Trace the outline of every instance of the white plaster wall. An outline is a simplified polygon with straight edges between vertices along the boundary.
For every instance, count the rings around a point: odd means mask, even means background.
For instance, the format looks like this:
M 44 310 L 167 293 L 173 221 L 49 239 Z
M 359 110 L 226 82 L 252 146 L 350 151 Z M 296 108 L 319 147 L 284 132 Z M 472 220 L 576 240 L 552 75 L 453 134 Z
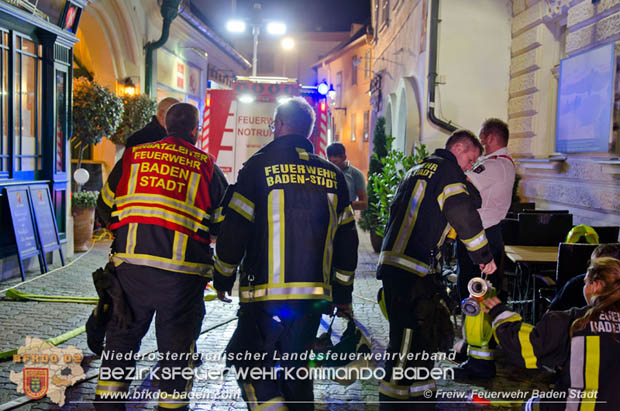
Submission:
M 470 129 L 476 133 L 484 119 L 493 116 L 507 120 L 510 58 L 512 9 L 512 0 L 440 0 L 440 16 L 438 62 L 438 73 L 447 82 L 437 88 L 435 115 L 447 121 L 452 121 L 456 126 Z M 376 38 L 373 49 L 374 63 L 373 71 L 382 74 L 382 107 L 378 115 L 385 115 L 389 100 L 391 107 L 391 125 L 386 126 L 396 138 L 395 147 L 410 153 L 415 142 L 420 140 L 432 150 L 444 145 L 449 133 L 431 123 L 427 117 L 428 73 L 428 46 L 430 31 L 430 14 L 431 0 L 403 0 L 392 12 L 389 26 L 375 28 Z M 426 19 L 426 32 L 424 38 L 424 23 Z M 408 119 L 401 118 L 404 111 Z
M 438 80 L 445 83 L 438 86 L 436 90 L 436 116 L 446 121 L 450 121 L 460 128 L 465 128 L 477 133 L 482 122 L 489 117 L 496 117 L 506 121 L 508 113 L 508 98 L 511 36 L 512 4 L 511 0 L 441 0 L 439 12 L 440 23 L 438 30 Z M 424 139 L 431 144 L 445 143 L 445 132 L 437 130 L 433 125 L 425 130 Z

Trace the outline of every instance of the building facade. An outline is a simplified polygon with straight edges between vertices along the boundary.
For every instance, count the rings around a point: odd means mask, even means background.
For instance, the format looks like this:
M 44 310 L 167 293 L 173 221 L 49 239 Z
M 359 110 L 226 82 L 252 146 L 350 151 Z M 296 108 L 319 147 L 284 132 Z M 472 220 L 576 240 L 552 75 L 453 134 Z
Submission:
M 0 230 L 3 234 L 0 240 L 0 275 L 4 278 L 19 272 L 16 241 L 13 233 L 22 229 L 21 225 L 13 224 L 6 189 L 18 185 L 45 184 L 49 190 L 61 241 L 66 242 L 71 236 L 68 218 L 70 193 L 68 187 L 70 175 L 68 140 L 71 130 L 72 59 L 74 45 L 78 40 L 75 34 L 86 2 L 81 0 L 64 1 L 39 1 L 36 6 L 26 2 L 0 2 L 0 67 L 2 71 L 2 94 L 0 100 L 1 131 L 0 136 Z M 27 200 L 22 197 L 20 203 Z
M 202 113 L 207 85 L 230 88 L 235 75 L 246 74 L 251 64 L 232 46 L 205 25 L 191 1 L 181 0 L 177 16 L 172 21 L 168 36 L 163 46 L 154 50 L 151 64 L 146 63 L 145 45 L 162 37 L 163 20 L 160 7 L 165 1 L 146 0 L 50 1 L 39 0 L 35 11 L 13 4 L 23 4 L 28 2 L 0 2 L 0 23 L 3 57 L 0 61 L 3 72 L 3 87 L 6 97 L 2 98 L 3 130 L 0 145 L 0 196 L 4 186 L 44 181 L 49 184 L 65 255 L 73 255 L 73 222 L 70 209 L 71 179 L 70 131 L 72 82 L 74 67 L 91 72 L 95 81 L 120 94 L 130 85 L 133 93 L 145 93 L 147 78 L 151 79 L 151 96 L 158 100 L 169 95 L 195 105 Z M 105 137 L 103 142 L 92 147 L 86 161 L 92 168 L 101 170 L 100 181 L 105 181 L 121 151 Z M 7 235 L 0 239 L 0 272 L 4 279 L 18 274 L 14 240 Z M 65 4 L 78 6 L 77 24 L 63 29 Z M 11 219 L 4 197 L 0 203 L 0 214 L 3 233 L 11 231 Z M 36 266 L 36 258 L 29 258 L 24 265 Z
M 339 44 L 314 65 L 317 75 L 317 81 L 333 85 L 336 94 L 334 98 L 328 97 L 331 117 L 329 123 L 331 128 L 330 133 L 331 139 L 328 143 L 339 141 L 345 145 L 349 161 L 367 176 L 369 163 L 370 117 L 371 108 L 369 92 L 372 73 L 372 51 L 370 43 L 372 37 L 368 34 L 366 25 L 353 24 L 350 37 Z
M 620 225 L 620 192 L 619 185 L 620 163 L 617 159 L 617 136 L 609 126 L 609 149 L 588 149 L 587 145 L 578 150 L 559 150 L 564 146 L 557 142 L 558 98 L 562 62 L 620 39 L 620 25 L 615 23 L 620 16 L 620 1 L 559 0 L 476 0 L 465 2 L 454 0 L 372 0 L 372 11 L 374 72 L 371 88 L 372 124 L 379 115 L 386 117 L 387 131 L 396 137 L 396 148 L 409 152 L 418 141 L 433 149 L 442 145 L 453 128 L 467 128 L 477 133 L 484 118 L 497 117 L 509 123 L 511 134 L 509 149 L 517 161 L 522 179 L 519 190 L 522 200 L 534 201 L 539 208 L 570 209 L 576 224 Z M 582 81 L 575 74 L 571 80 L 568 69 L 564 74 L 566 83 Z M 618 128 L 617 110 L 613 108 L 614 128 Z M 585 130 L 582 136 L 573 137 L 580 140 L 593 137 Z M 618 87 L 614 85 L 613 95 L 618 96 Z M 608 104 L 617 105 L 614 96 Z

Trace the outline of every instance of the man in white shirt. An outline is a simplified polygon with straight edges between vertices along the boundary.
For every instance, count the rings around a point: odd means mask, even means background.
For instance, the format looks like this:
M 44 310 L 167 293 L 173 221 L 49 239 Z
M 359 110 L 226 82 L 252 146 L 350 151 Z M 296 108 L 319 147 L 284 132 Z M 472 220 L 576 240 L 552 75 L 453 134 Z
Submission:
M 498 269 L 490 279 L 498 293 L 502 294 L 503 270 L 503 240 L 501 230 L 501 220 L 505 218 L 512 202 L 512 193 L 515 177 L 515 165 L 507 150 L 509 134 L 508 126 L 504 121 L 494 118 L 490 118 L 483 123 L 480 133 L 480 137 L 485 153 L 466 175 L 471 183 L 479 190 L 483 205 L 478 209 L 494 259 L 497 263 Z M 456 377 L 475 377 L 490 378 L 495 375 L 495 366 L 493 360 L 494 350 L 487 347 L 470 347 L 468 352 L 469 360 L 460 367 L 466 371 Z M 467 298 L 469 294 L 467 285 L 471 278 L 480 276 L 480 271 L 477 265 L 472 262 L 463 244 L 458 241 L 457 254 L 459 264 L 458 287 L 461 299 Z

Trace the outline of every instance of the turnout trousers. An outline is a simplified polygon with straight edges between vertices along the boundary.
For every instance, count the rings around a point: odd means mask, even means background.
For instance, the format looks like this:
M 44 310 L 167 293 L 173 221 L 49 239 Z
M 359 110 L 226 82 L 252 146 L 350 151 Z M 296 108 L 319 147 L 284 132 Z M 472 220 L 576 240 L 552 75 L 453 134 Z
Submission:
M 101 410 L 125 409 L 124 404 L 105 396 L 128 391 L 132 376 L 128 373 L 135 370 L 135 357 L 139 351 L 142 338 L 146 335 L 155 314 L 155 327 L 159 356 L 158 371 L 153 373 L 159 380 L 159 409 L 188 409 L 189 401 L 187 394 L 192 390 L 192 378 L 187 379 L 177 374 L 170 375 L 176 369 L 192 368 L 197 357 L 195 353 L 195 343 L 199 335 L 205 311 L 203 296 L 208 279 L 202 277 L 171 272 L 150 267 L 124 263 L 117 267 L 117 275 L 128 303 L 133 313 L 134 321 L 127 329 L 118 329 L 111 322 L 106 332 L 106 344 L 103 354 L 96 394 L 96 403 L 96 409 Z
M 379 392 L 380 410 L 433 410 L 436 388 L 435 382 L 426 372 L 430 373 L 434 365 L 434 360 L 424 359 L 424 354 L 432 355 L 433 351 L 432 345 L 425 334 L 423 327 L 432 327 L 431 324 L 421 324 L 417 315 L 420 311 L 416 297 L 416 284 L 421 279 L 413 278 L 406 280 L 389 278 L 383 278 L 386 307 L 389 320 L 389 341 L 387 349 L 388 357 L 385 363 L 385 369 L 386 375 L 380 386 Z
M 261 410 L 275 411 L 288 410 L 314 410 L 313 382 L 309 375 L 307 366 L 308 360 L 293 359 L 289 356 L 308 351 L 316 336 L 324 304 L 316 301 L 292 301 L 290 302 L 257 302 L 240 304 L 238 325 L 226 350 L 228 355 L 252 355 L 252 360 L 227 360 L 227 366 L 234 365 L 239 373 L 245 370 L 259 369 L 265 372 L 263 376 L 237 375 L 242 394 L 250 411 Z

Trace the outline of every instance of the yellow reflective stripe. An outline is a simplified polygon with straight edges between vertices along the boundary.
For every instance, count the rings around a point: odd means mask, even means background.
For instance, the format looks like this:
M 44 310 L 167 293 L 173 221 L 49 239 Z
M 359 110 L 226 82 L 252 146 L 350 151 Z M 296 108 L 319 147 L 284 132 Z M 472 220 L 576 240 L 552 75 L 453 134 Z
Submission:
M 258 401 L 255 392 L 254 387 L 249 383 L 245 383 L 241 385 L 246 394 L 248 404 L 248 408 L 253 411 L 255 410 L 258 405 Z
M 208 227 L 197 221 L 183 215 L 178 214 L 170 210 L 165 210 L 160 208 L 141 205 L 142 206 L 132 206 L 126 207 L 121 210 L 118 210 L 112 213 L 112 217 L 118 217 L 121 221 L 126 218 L 133 217 L 141 217 L 158 218 L 184 227 L 196 233 L 199 229 L 207 232 L 209 231 Z
M 185 256 L 188 240 L 189 237 L 185 234 L 180 232 L 175 232 L 174 238 L 173 242 L 172 251 L 173 260 L 179 261 L 183 261 Z
M 406 360 L 411 347 L 413 334 L 413 330 L 409 328 L 405 328 L 401 342 L 401 347 L 399 353 L 399 358 L 397 364 L 395 368 L 399 369 L 403 369 L 406 364 Z M 395 381 L 394 373 L 391 378 L 391 382 Z
M 410 397 L 417 397 L 425 394 L 423 392 L 430 390 L 435 392 L 437 388 L 434 380 L 424 380 L 426 381 L 415 382 L 411 384 L 409 391 Z
M 259 406 L 254 409 L 254 411 L 272 411 L 287 410 L 287 408 L 284 403 L 285 399 L 282 397 L 276 397 L 274 398 L 269 400 L 263 403 Z
M 352 221 L 355 219 L 354 212 L 351 205 L 349 205 L 344 209 L 339 218 L 339 225 L 344 225 Z
M 499 339 L 496 333 L 498 327 L 505 323 L 512 322 L 521 322 L 522 318 L 519 314 L 512 312 L 508 311 L 504 311 L 493 320 L 492 325 L 492 330 L 495 340 L 499 345 Z
M 215 263 L 214 265 L 216 270 L 221 274 L 226 277 L 228 277 L 232 276 L 235 272 L 236 266 L 238 265 L 234 264 L 229 264 L 224 262 L 216 256 L 215 259 Z
M 99 379 L 96 388 L 95 394 L 99 396 L 105 397 L 110 393 L 127 391 L 131 383 L 117 381 L 103 380 Z
M 301 148 L 297 147 L 296 150 L 298 152 L 299 156 L 300 159 L 303 160 L 307 161 L 309 160 L 309 156 L 308 152 Z
M 338 226 L 337 210 L 338 200 L 337 196 L 332 193 L 327 193 L 327 202 L 329 217 L 329 223 L 325 240 L 323 259 L 323 279 L 325 283 L 329 283 L 333 253 L 333 241 L 335 237 Z
M 267 202 L 268 204 L 268 269 L 269 283 L 283 283 L 285 272 L 285 216 L 284 191 L 280 189 L 278 190 L 273 190 L 269 193 Z
M 101 197 L 103 201 L 108 207 L 112 208 L 114 204 L 114 196 L 115 196 L 110 187 L 107 181 L 101 192 Z
M 141 193 L 136 195 L 126 196 L 122 196 L 115 198 L 115 204 L 119 207 L 133 203 L 142 203 L 147 202 L 151 204 L 168 206 L 174 209 L 180 210 L 192 216 L 198 220 L 209 219 L 209 214 L 204 210 L 202 210 L 178 200 L 160 195 Z
M 485 347 L 476 347 L 468 344 L 467 354 L 471 357 L 478 359 L 486 360 L 490 360 L 494 359 L 495 350 L 490 349 Z
M 409 392 L 410 386 L 402 386 L 384 381 L 382 381 L 379 390 L 380 393 L 390 398 L 401 400 L 409 399 Z
M 212 265 L 203 263 L 195 263 L 184 261 L 171 260 L 172 259 L 144 254 L 138 254 L 116 253 L 113 258 L 120 261 L 138 265 L 144 265 L 187 274 L 195 274 L 207 277 L 212 277 Z
M 254 287 L 240 287 L 240 301 L 244 302 L 255 301 L 283 300 L 298 299 L 331 299 L 331 287 L 322 283 L 288 283 L 283 287 L 275 285 L 265 284 Z
M 339 282 L 345 285 L 349 285 L 353 284 L 354 274 L 354 272 L 335 269 L 335 279 Z
M 379 265 L 384 264 L 395 266 L 420 276 L 426 276 L 430 271 L 430 266 L 427 264 L 408 256 L 388 251 L 384 251 L 380 253 L 379 261 Z
M 427 184 L 425 180 L 418 180 L 412 192 L 407 209 L 403 218 L 403 220 L 394 244 L 393 251 L 397 253 L 404 253 L 404 252 L 417 220 L 418 213 L 424 197 Z
M 520 329 L 518 333 L 518 337 L 520 342 L 521 348 L 521 354 L 523 358 L 525 363 L 525 367 L 531 369 L 537 368 L 537 359 L 534 353 L 533 347 L 530 340 L 530 336 L 532 331 L 534 327 L 531 325 L 526 323 L 522 323 Z
M 192 172 L 191 175 L 186 195 L 186 199 L 185 204 L 194 204 L 198 189 L 201 177 L 199 173 Z
M 599 387 L 600 352 L 600 336 L 586 336 L 585 363 L 585 387 L 584 391 L 588 393 L 597 392 Z M 587 399 L 582 400 L 580 411 L 592 411 L 595 409 L 596 403 L 591 396 L 586 396 Z
M 137 232 L 138 224 L 136 223 L 130 223 L 128 226 L 127 240 L 126 247 L 126 252 L 129 254 L 134 254 L 137 241 Z
M 488 244 L 484 229 L 482 231 L 473 237 L 469 239 L 463 239 L 462 242 L 466 246 L 467 250 L 472 252 L 480 249 Z
M 128 191 L 127 194 L 132 196 L 135 192 L 137 183 L 137 179 L 139 168 L 139 164 L 133 164 L 131 167 L 131 173 L 129 181 Z
M 182 401 L 178 400 L 179 401 L 173 401 L 175 400 L 168 401 L 161 399 L 160 399 L 158 403 L 158 406 L 165 409 L 176 409 L 180 408 L 185 407 L 190 403 L 186 400 Z
M 229 203 L 229 207 L 247 219 L 251 222 L 255 221 L 254 220 L 254 203 L 248 199 L 238 192 L 234 192 L 231 199 Z
M 450 197 L 462 193 L 467 193 L 467 189 L 463 183 L 453 183 L 455 184 L 450 184 L 444 187 L 442 193 L 438 195 L 437 199 L 440 209 L 443 210 L 444 202 Z
M 211 217 L 211 223 L 214 224 L 222 222 L 224 219 L 224 215 L 222 214 L 223 210 L 222 207 L 219 207 L 214 210 L 213 209 L 213 214 Z

